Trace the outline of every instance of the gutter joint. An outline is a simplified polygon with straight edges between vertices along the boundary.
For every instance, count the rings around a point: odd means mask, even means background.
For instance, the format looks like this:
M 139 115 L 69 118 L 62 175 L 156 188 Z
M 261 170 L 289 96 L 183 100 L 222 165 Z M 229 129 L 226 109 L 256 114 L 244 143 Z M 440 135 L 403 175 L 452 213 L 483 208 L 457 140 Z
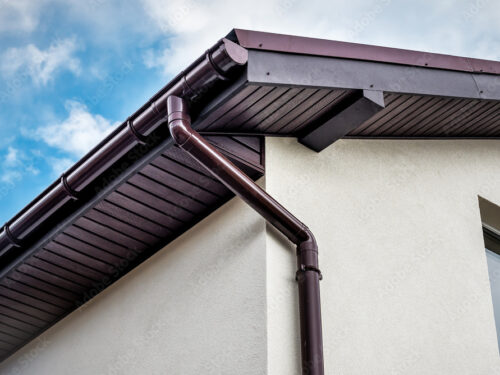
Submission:
M 9 241 L 14 247 L 21 248 L 23 247 L 23 245 L 22 241 L 16 238 L 11 231 L 8 223 L 6 223 L 3 228 L 4 232 L 6 236 Z

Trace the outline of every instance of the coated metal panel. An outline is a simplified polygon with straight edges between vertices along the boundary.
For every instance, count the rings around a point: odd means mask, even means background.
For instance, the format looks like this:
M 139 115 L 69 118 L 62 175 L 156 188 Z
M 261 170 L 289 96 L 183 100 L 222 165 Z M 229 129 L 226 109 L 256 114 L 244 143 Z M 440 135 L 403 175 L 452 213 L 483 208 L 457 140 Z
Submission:
M 120 183 L 116 181 L 92 202 L 85 206 L 61 227 L 56 228 L 37 244 L 6 273 L 0 277 L 0 358 L 5 358 L 11 353 L 73 310 L 173 239 L 232 197 L 231 192 L 183 152 L 169 142 L 154 152 L 154 156 L 133 171 L 129 171 Z M 214 145 L 228 156 L 240 160 L 248 170 L 253 171 L 253 178 L 262 176 L 263 144 L 260 138 L 216 136 L 209 137 Z
M 386 99 L 389 103 L 386 108 L 349 134 L 348 136 L 360 138 L 365 137 L 371 138 L 376 137 L 390 138 L 395 137 L 410 137 L 439 138 L 477 136 L 484 135 L 495 126 L 495 120 L 500 113 L 500 101 L 436 97 L 424 96 L 387 94 Z
M 300 55 L 252 50 L 249 53 L 248 71 L 247 76 L 250 85 L 295 87 L 330 88 L 376 90 L 406 94 L 444 96 L 463 98 L 500 100 L 500 87 L 497 76 L 491 75 L 448 70 L 430 69 L 423 67 L 410 67 L 383 63 L 316 56 Z
M 270 51 L 278 51 L 288 53 L 302 54 L 353 59 L 423 67 L 454 70 L 469 72 L 500 74 L 500 62 L 471 58 L 432 53 L 385 47 L 329 40 L 263 32 L 239 29 L 234 29 L 235 34 L 240 45 L 246 48 Z

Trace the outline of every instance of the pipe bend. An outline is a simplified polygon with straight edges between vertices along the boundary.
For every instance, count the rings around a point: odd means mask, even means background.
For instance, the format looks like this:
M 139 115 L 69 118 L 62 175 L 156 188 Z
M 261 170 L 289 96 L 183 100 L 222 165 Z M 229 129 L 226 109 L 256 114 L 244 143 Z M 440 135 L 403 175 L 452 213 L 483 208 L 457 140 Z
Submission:
M 318 246 L 315 237 L 312 232 L 308 227 L 304 225 L 304 228 L 299 232 L 297 236 L 298 240 L 297 247 L 305 250 L 306 249 L 312 250 L 317 252 L 318 250 Z
M 182 120 L 174 120 L 171 122 L 169 122 L 169 130 L 172 137 L 174 141 L 178 146 L 182 147 L 188 142 L 192 135 L 192 131 L 190 127 L 186 126 L 186 123 Z
M 191 120 L 188 114 L 187 102 L 179 97 L 171 95 L 167 100 L 168 116 L 167 120 L 171 136 L 176 144 L 181 147 L 187 143 L 193 134 L 193 130 L 190 125 Z
M 305 236 L 303 240 L 297 244 L 297 259 L 298 273 L 309 271 L 313 271 L 319 273 L 320 279 L 322 278 L 321 273 L 319 269 L 318 248 L 317 243 L 313 234 L 310 230 L 306 227 L 303 235 Z

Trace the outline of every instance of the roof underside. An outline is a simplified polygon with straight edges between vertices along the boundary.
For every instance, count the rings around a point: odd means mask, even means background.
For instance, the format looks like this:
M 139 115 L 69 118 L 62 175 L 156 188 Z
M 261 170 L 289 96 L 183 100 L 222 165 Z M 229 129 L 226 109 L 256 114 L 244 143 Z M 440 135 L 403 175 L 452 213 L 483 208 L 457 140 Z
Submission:
M 500 138 L 500 63 L 488 61 L 247 31 L 235 30 L 228 37 L 249 50 L 248 63 L 212 100 L 200 102 L 192 125 L 255 180 L 264 174 L 263 135 L 297 137 L 304 144 L 318 151 L 341 138 Z M 120 161 L 96 178 L 80 199 L 63 205 L 56 215 L 40 223 L 40 230 L 33 234 L 29 246 L 5 250 L 0 271 L 0 357 L 5 358 L 184 232 L 233 197 L 227 189 L 174 145 L 164 128 L 148 136 L 148 145 L 134 148 Z
M 248 84 L 222 104 L 219 109 L 209 116 L 197 122 L 198 130 L 205 132 L 224 132 L 249 134 L 253 133 L 272 136 L 279 135 L 300 137 L 313 127 L 336 112 L 344 100 L 354 93 L 353 90 L 289 87 L 281 86 L 265 86 Z M 385 108 L 359 125 L 344 137 L 414 138 L 419 137 L 429 138 L 466 137 L 491 138 L 500 137 L 500 101 L 416 95 L 384 92 Z
M 86 302 L 113 282 L 177 237 L 231 198 L 232 193 L 180 149 L 169 143 L 160 147 L 152 159 L 118 183 L 112 184 L 65 220 L 63 227 L 54 229 L 24 254 L 0 280 L 0 356 L 4 357 Z M 254 179 L 263 175 L 263 139 L 258 137 L 224 137 L 212 136 L 208 140 Z

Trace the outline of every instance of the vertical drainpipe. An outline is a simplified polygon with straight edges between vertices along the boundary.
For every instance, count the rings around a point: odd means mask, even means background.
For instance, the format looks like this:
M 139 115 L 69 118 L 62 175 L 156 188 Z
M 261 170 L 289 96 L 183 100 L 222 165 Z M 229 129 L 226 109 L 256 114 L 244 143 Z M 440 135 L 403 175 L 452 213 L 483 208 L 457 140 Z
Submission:
M 242 199 L 297 246 L 297 268 L 296 279 L 298 283 L 299 295 L 301 351 L 302 359 L 302 375 L 324 375 L 321 310 L 319 281 L 322 277 L 318 264 L 318 247 L 312 232 L 301 222 L 262 189 L 250 178 L 213 147 L 192 128 L 187 103 L 184 99 L 172 95 L 167 98 L 168 120 L 170 132 L 176 144 L 194 158 L 222 183 L 234 193 Z

